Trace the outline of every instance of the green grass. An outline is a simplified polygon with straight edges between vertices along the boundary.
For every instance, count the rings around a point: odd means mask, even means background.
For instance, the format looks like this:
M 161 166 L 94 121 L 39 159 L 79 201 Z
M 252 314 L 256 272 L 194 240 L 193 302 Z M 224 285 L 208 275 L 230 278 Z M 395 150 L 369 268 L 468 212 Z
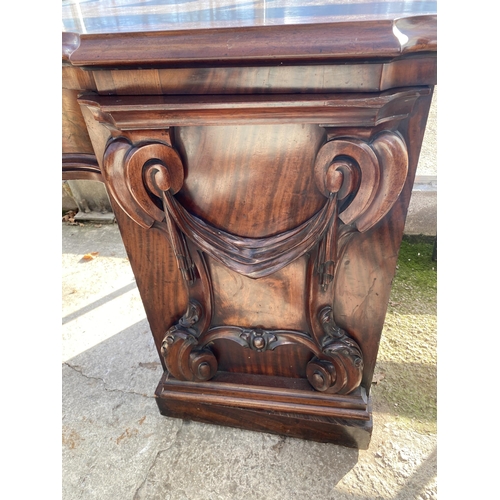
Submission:
M 400 421 L 426 433 L 436 433 L 437 401 L 437 263 L 432 260 L 434 239 L 423 237 L 405 237 L 401 246 L 396 274 L 393 283 L 390 300 L 380 346 L 375 374 L 382 374 L 384 378 L 372 389 L 376 408 L 391 413 Z

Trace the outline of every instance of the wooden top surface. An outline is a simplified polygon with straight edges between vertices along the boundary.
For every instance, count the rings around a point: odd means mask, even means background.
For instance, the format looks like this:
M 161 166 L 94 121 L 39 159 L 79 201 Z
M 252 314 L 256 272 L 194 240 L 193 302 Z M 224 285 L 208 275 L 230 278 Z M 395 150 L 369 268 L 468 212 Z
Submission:
M 413 0 L 409 1 L 381 0 L 246 0 L 63 0 L 62 7 L 63 31 L 86 34 L 163 31 L 168 30 L 226 28 L 295 24 L 327 23 L 345 21 L 393 19 L 418 15 L 436 14 L 437 1 L 433 0 Z
M 114 67 L 133 66 L 156 67 L 210 64 L 293 64 L 305 61 L 319 63 L 344 59 L 390 59 L 409 52 L 436 52 L 436 1 L 422 0 L 403 1 L 381 0 L 256 0 L 68 0 L 62 4 L 63 38 L 63 61 L 76 66 L 97 67 Z

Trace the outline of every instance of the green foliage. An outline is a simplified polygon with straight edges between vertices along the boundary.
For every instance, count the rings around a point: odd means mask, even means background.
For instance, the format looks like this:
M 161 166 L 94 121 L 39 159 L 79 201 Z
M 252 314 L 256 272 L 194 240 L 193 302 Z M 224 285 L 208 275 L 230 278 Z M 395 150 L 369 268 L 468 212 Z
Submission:
M 437 262 L 432 260 L 434 238 L 416 237 L 405 237 L 402 243 L 399 255 L 397 271 L 394 280 L 375 372 L 375 379 L 379 378 L 380 382 L 372 387 L 376 407 L 380 410 L 395 415 L 398 420 L 426 433 L 436 433 L 437 401 L 437 311 L 436 303 L 437 281 Z
M 405 236 L 401 245 L 396 272 L 391 294 L 390 309 L 395 304 L 399 313 L 417 313 L 421 312 L 428 313 L 432 312 L 436 315 L 437 283 L 437 262 L 432 260 L 434 244 L 435 239 L 422 236 Z

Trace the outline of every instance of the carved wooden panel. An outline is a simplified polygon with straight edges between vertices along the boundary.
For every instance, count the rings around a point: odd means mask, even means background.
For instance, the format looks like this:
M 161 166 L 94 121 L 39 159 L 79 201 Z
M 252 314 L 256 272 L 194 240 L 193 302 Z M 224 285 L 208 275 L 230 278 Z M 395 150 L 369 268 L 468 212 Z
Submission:
M 419 151 L 408 147 L 413 122 L 424 119 L 431 95 L 430 88 L 418 87 L 369 95 L 358 94 L 297 96 L 149 97 L 82 96 L 79 101 L 94 143 L 102 153 L 97 155 L 110 196 L 128 229 L 122 233 L 143 298 L 152 293 L 150 281 L 141 274 L 143 256 L 130 232 L 131 222 L 142 233 L 156 236 L 143 251 L 159 270 L 175 264 L 171 281 L 154 280 L 160 297 L 178 296 L 177 311 L 184 303 L 183 312 L 172 317 L 172 308 L 155 299 L 144 303 L 166 374 L 156 391 L 160 410 L 168 415 L 227 423 L 235 411 L 246 421 L 266 407 L 275 414 L 266 428 L 271 431 L 285 428 L 294 436 L 336 440 L 366 447 L 371 430 L 368 394 L 395 261 L 382 264 L 374 249 L 399 245 L 403 226 L 392 223 L 391 210 L 406 210 Z M 306 418 L 325 419 L 316 432 L 298 430 L 286 412 Z M 200 415 L 189 407 L 190 400 L 203 408 Z M 380 310 L 374 315 L 365 314 L 367 304 Z M 358 251 L 367 245 L 372 247 L 363 256 Z

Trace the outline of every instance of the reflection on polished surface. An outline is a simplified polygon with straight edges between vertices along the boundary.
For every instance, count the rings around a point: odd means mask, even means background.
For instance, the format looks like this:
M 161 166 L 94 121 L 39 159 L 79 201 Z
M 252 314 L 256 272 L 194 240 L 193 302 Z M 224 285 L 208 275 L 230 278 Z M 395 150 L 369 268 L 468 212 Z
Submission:
M 63 0 L 62 11 L 63 31 L 84 34 L 214 28 L 333 22 L 340 19 L 346 21 L 376 19 L 392 19 L 405 16 L 435 14 L 437 7 L 437 0 L 417 0 L 403 1 L 381 0 L 375 2 L 370 0 L 259 0 L 253 1 L 237 0 L 69 0 Z
M 370 389 L 428 113 L 437 76 L 436 1 L 342 0 L 177 0 L 88 0 L 63 2 L 62 65 L 62 126 L 63 179 L 103 180 L 134 273 L 163 372 L 154 396 L 161 415 L 322 442 L 367 449 L 373 430 Z M 122 348 L 114 356 L 127 355 Z

